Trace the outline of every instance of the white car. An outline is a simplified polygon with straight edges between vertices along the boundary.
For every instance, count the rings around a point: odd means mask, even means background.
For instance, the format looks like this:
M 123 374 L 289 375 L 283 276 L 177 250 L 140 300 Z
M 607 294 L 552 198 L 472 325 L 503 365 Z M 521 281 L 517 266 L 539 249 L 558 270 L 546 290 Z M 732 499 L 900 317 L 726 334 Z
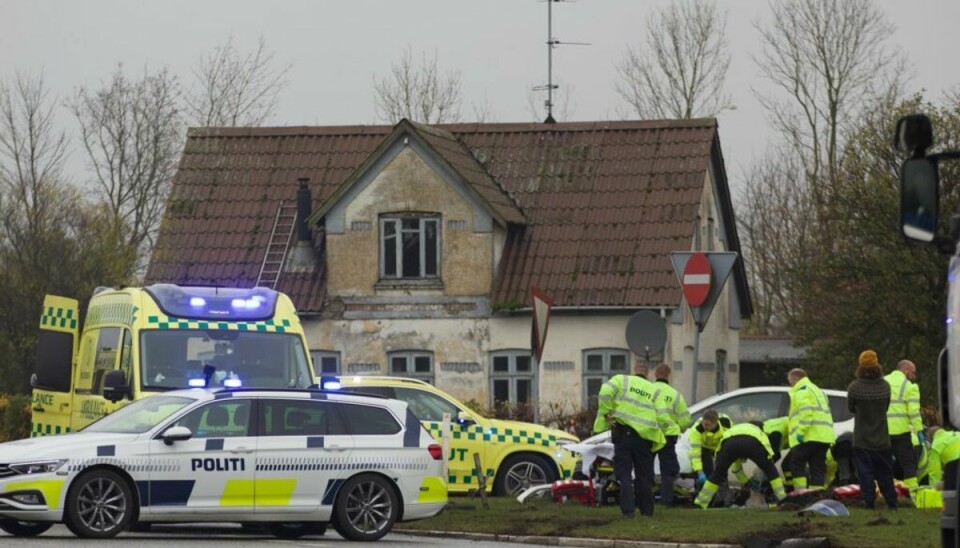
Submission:
M 35 536 L 61 521 L 78 537 L 110 538 L 132 526 L 160 522 L 224 522 L 263 523 L 274 534 L 287 539 L 324 530 L 329 522 L 347 540 L 377 540 L 389 532 L 394 523 L 431 517 L 439 513 L 447 503 L 446 481 L 442 476 L 441 448 L 401 400 L 304 389 L 196 389 L 174 391 L 137 400 L 76 433 L 27 439 L 0 444 L 0 529 L 16 536 Z
M 728 415 L 735 424 L 752 420 L 762 421 L 788 415 L 790 403 L 788 386 L 764 386 L 760 387 L 743 388 L 720 394 L 716 394 L 689 406 L 692 421 L 691 425 L 695 423 L 707 409 L 712 408 L 722 414 Z M 854 420 L 847 406 L 847 395 L 845 391 L 823 389 L 824 393 L 828 398 L 837 438 L 834 454 L 838 462 L 838 479 L 844 484 L 852 475 L 852 467 L 850 459 Z M 693 473 L 689 456 L 689 429 L 679 437 L 677 444 L 677 454 L 682 474 Z M 612 445 L 609 440 L 610 432 L 604 432 L 591 437 L 578 445 L 568 446 L 568 449 L 585 448 L 587 453 L 591 452 L 599 456 L 604 454 L 588 447 L 603 444 L 608 444 L 609 454 L 612 455 Z M 657 462 L 656 474 L 659 474 L 659 462 Z

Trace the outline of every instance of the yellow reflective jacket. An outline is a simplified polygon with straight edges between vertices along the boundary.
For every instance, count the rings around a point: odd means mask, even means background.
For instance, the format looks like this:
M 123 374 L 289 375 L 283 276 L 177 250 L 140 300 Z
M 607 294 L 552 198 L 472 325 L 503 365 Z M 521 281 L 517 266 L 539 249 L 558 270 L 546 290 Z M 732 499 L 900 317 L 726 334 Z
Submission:
M 945 465 L 960 458 L 960 432 L 944 430 L 938 430 L 935 435 L 928 452 L 928 459 L 927 468 L 931 484 L 941 480 L 942 476 L 942 470 Z
M 594 432 L 601 432 L 610 429 L 610 420 L 631 427 L 642 438 L 651 441 L 653 451 L 657 451 L 665 445 L 665 438 L 658 421 L 658 415 L 654 400 L 655 387 L 649 380 L 636 376 L 623 374 L 612 377 L 601 388 L 598 399 L 598 412 L 594 425 Z
M 807 377 L 803 377 L 789 390 L 790 400 L 790 406 L 788 418 L 789 430 L 789 444 L 791 448 L 801 443 L 799 437 L 803 436 L 803 442 L 820 442 L 830 444 L 835 443 L 836 437 L 828 400 L 821 390 Z
M 692 468 L 695 473 L 699 473 L 703 469 L 702 460 L 702 450 L 706 449 L 714 453 L 718 450 L 724 433 L 733 426 L 732 420 L 725 414 L 720 414 L 719 417 L 717 430 L 714 432 L 706 431 L 702 426 L 702 418 L 698 420 L 691 428 L 689 439 L 690 441 L 690 449 L 689 454 Z
M 887 413 L 888 431 L 891 436 L 900 434 L 911 433 L 914 446 L 919 443 L 917 433 L 922 432 L 923 426 L 920 411 L 920 393 L 918 385 L 908 380 L 903 372 L 895 370 L 884 377 L 891 388 L 891 399 Z
M 664 380 L 658 380 L 654 383 L 655 389 L 655 394 L 654 398 L 661 424 L 661 428 L 666 436 L 678 436 L 689 427 L 691 420 L 685 399 L 677 390 Z

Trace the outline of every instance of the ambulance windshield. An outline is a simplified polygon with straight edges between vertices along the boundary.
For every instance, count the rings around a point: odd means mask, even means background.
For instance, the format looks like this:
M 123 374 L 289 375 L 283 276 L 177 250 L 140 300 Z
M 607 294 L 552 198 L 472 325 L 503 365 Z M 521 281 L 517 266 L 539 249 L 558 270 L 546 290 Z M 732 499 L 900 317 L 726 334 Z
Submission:
M 177 329 L 173 330 L 150 330 L 141 332 L 140 346 L 142 390 L 165 390 L 196 387 L 306 388 L 313 382 L 308 366 L 305 348 L 299 336 L 291 334 L 226 330 Z

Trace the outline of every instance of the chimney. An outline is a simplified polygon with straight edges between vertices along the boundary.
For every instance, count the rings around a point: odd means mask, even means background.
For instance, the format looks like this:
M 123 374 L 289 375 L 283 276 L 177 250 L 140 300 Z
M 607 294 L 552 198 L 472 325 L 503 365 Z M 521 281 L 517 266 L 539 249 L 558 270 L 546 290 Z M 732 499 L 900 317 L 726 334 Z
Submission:
M 312 272 L 316 267 L 316 257 L 313 247 L 310 228 L 306 221 L 312 211 L 312 201 L 311 192 L 308 186 L 309 178 L 302 177 L 298 178 L 299 186 L 296 196 L 297 206 L 296 226 L 297 230 L 297 239 L 287 259 L 285 271 L 290 272 Z

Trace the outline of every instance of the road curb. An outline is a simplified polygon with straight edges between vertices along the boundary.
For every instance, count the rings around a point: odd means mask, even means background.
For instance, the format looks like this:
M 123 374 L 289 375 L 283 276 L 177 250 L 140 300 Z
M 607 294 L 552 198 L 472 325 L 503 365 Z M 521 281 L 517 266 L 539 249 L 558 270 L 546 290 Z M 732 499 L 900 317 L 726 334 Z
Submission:
M 741 548 L 741 545 L 719 544 L 708 544 L 676 542 L 642 541 L 615 539 L 601 539 L 570 537 L 558 537 L 457 532 L 407 529 L 394 528 L 394 532 L 405 535 L 449 538 L 466 540 L 483 541 L 510 542 L 514 543 L 587 548 Z

